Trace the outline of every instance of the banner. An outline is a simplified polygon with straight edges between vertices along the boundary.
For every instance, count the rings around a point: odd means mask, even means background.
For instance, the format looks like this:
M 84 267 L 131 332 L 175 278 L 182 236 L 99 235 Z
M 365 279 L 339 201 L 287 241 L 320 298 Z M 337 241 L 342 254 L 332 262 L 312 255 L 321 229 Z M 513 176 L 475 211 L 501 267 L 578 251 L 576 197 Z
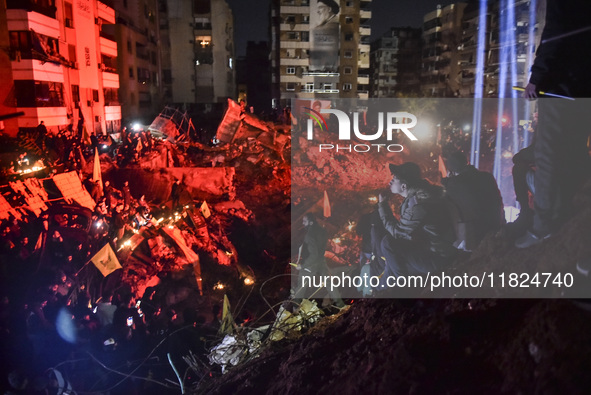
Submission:
M 122 268 L 115 253 L 111 247 L 110 244 L 106 244 L 90 261 L 94 264 L 104 277 L 106 277 L 113 272 L 118 269 Z
M 224 295 L 223 309 L 222 314 L 221 325 L 218 333 L 222 334 L 223 333 L 228 334 L 233 333 L 235 324 L 232 314 L 230 310 L 230 306 L 229 301 L 227 295 Z
M 310 24 L 311 28 L 310 43 L 310 71 L 338 72 L 339 60 L 340 27 L 339 20 L 340 8 L 335 0 L 313 0 L 310 4 Z
M 58 174 L 53 177 L 54 182 L 66 201 L 72 200 L 84 207 L 94 210 L 96 204 L 91 197 L 87 190 L 83 187 L 78 174 L 74 171 L 71 172 Z
M 327 218 L 331 217 L 331 209 L 329 199 L 326 190 L 324 192 L 323 211 L 323 215 L 326 219 Z

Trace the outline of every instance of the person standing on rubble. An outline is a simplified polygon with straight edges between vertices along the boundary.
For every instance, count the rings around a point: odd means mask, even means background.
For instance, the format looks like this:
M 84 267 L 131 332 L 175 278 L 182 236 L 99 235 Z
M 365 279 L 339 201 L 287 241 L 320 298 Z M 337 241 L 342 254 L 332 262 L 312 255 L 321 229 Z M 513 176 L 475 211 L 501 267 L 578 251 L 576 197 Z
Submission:
M 582 99 L 591 97 L 591 80 L 588 73 L 591 68 L 591 57 L 580 55 L 591 51 L 591 28 L 588 23 L 591 13 L 591 3 L 587 0 L 548 0 L 546 8 L 546 21 L 529 80 L 524 92 L 524 98 L 535 99 L 540 94 L 550 94 L 577 99 L 573 100 L 550 97 L 540 99 L 538 105 L 539 119 L 534 148 L 534 160 L 536 168 L 534 176 L 534 211 L 533 224 L 524 236 L 516 240 L 515 245 L 519 248 L 525 248 L 537 244 L 550 237 L 566 222 L 572 213 L 572 200 L 576 191 L 589 175 L 589 159 L 587 143 L 591 121 L 588 102 Z

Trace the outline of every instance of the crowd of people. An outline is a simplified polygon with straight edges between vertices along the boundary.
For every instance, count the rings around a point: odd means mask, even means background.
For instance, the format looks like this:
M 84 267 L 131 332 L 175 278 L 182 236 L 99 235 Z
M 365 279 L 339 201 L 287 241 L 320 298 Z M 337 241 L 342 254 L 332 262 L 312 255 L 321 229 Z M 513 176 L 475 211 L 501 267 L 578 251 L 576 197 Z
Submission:
M 44 370 L 88 351 L 109 365 L 142 358 L 147 354 L 147 346 L 152 347 L 166 335 L 184 326 L 195 336 L 180 335 L 186 341 L 201 350 L 200 357 L 205 361 L 206 348 L 203 344 L 203 338 L 216 333 L 218 312 L 210 313 L 215 319 L 206 325 L 210 312 L 199 313 L 195 310 L 177 311 L 167 306 L 164 295 L 157 293 L 155 288 L 148 288 L 140 300 L 130 287 L 121 281 L 121 273 L 116 272 L 104 279 L 89 262 L 104 245 L 109 244 L 115 252 L 120 248 L 124 240 L 137 233 L 149 238 L 155 223 L 152 217 L 153 208 L 143 196 L 137 198 L 132 195 L 128 181 L 124 181 L 120 190 L 115 189 L 109 181 L 105 181 L 101 192 L 100 184 L 89 179 L 85 183 L 96 200 L 96 210 L 68 206 L 64 209 L 56 209 L 59 205 L 51 207 L 36 218 L 32 216 L 13 217 L 0 223 L 0 265 L 2 286 L 0 322 L 0 332 L 4 337 L 2 353 L 6 358 L 16 378 L 28 377 L 29 384 L 34 375 L 43 375 Z M 76 388 L 87 388 L 79 382 Z M 59 318 L 65 314 L 67 319 Z

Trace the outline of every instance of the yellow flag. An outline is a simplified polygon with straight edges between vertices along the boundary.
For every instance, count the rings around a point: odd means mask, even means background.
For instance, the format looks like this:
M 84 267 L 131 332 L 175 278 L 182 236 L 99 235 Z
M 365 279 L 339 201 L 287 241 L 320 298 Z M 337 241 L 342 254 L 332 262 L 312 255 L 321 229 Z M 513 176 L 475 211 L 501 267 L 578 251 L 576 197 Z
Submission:
M 206 202 L 207 201 L 204 201 L 201 206 L 200 209 L 205 219 L 209 218 L 211 215 L 211 213 L 209 208 Z
M 229 299 L 228 301 L 227 295 L 224 295 L 224 298 L 222 316 L 221 325 L 218 333 L 223 333 L 228 334 L 232 333 L 234 328 L 235 324 L 230 308 Z
M 94 163 L 93 170 L 93 181 L 98 181 L 100 192 L 101 196 L 103 192 L 102 172 L 101 171 L 99 155 L 98 150 L 96 147 L 95 149 Z
M 108 242 L 100 251 L 96 253 L 91 260 L 91 261 L 103 275 L 105 277 L 107 276 L 116 270 L 122 268 L 119 262 L 115 253 Z
M 329 200 L 328 195 L 326 191 L 324 191 L 324 196 L 323 211 L 323 215 L 326 219 L 327 218 L 331 217 L 331 209 Z

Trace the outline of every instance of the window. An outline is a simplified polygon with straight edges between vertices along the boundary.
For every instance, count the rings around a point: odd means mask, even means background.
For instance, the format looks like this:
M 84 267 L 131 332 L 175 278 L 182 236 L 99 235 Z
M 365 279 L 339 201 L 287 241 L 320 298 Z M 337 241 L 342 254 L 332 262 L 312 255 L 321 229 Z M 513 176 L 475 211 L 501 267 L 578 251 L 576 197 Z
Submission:
M 346 7 L 353 7 L 354 5 L 354 1 L 346 1 Z
M 104 88 L 104 94 L 105 106 L 112 106 L 117 105 L 119 104 L 118 95 L 118 89 L 116 88 Z
M 137 70 L 137 76 L 138 82 L 145 83 L 150 82 L 151 74 L 149 70 L 142 68 L 138 67 Z
M 344 83 L 343 86 L 343 91 L 351 91 L 352 89 L 352 84 L 350 83 Z
M 75 104 L 76 108 L 78 108 L 79 107 L 80 97 L 79 85 L 71 85 L 72 91 L 72 99 Z
M 344 58 L 352 58 L 352 53 L 353 55 L 352 51 L 345 51 L 344 54 Z
M 285 19 L 285 23 L 289 24 L 291 23 L 295 23 L 296 21 L 295 15 L 287 15 Z
M 65 26 L 69 28 L 73 28 L 74 27 L 73 22 L 73 7 L 71 3 L 64 2 L 65 24 Z
M 9 38 L 11 60 L 30 59 L 37 59 L 43 61 L 56 61 L 59 56 L 59 42 L 57 39 L 37 33 L 33 33 L 29 31 L 9 31 Z
M 288 32 L 288 39 L 291 40 L 299 40 L 299 33 L 297 32 Z
M 134 69 L 133 67 L 129 67 L 129 77 L 130 79 L 134 79 Z
M 295 74 L 296 69 L 294 68 L 296 67 L 287 67 L 286 69 L 286 73 L 289 74 Z
M 343 71 L 345 75 L 346 74 L 352 74 L 352 68 L 350 67 L 344 67 Z
M 286 88 L 287 91 L 295 91 L 295 83 L 287 83 Z
M 301 41 L 306 42 L 310 41 L 309 40 L 309 32 L 305 31 L 301 32 Z
M 63 107 L 65 106 L 63 98 L 63 84 L 60 82 L 50 82 L 26 80 L 15 80 L 15 94 L 18 107 Z
M 132 54 L 133 50 L 132 52 L 132 44 L 130 40 L 128 40 L 127 43 L 127 50 L 129 54 Z
M 349 33 L 347 34 L 345 34 L 345 41 L 353 41 L 353 34 Z
M 202 49 L 208 48 L 210 47 L 212 38 L 211 36 L 196 36 L 195 39 L 195 43 L 199 45 Z
M 73 63 L 77 61 L 76 53 L 76 49 L 75 45 L 70 45 L 69 43 L 68 47 L 68 51 L 69 61 Z
M 92 90 L 93 102 L 94 102 L 98 103 L 99 101 L 99 91 L 95 89 Z
M 348 16 L 346 17 L 345 18 L 345 23 L 349 24 L 353 23 L 353 17 Z
M 314 83 L 306 83 L 304 87 L 304 91 L 307 92 L 313 92 L 314 90 Z
M 302 23 L 305 24 L 309 24 L 310 16 L 308 15 L 303 15 L 302 18 Z
M 333 88 L 333 84 L 331 83 L 323 83 L 323 90 L 332 90 Z
M 168 84 L 172 83 L 172 77 L 171 70 L 169 69 L 163 69 L 162 72 L 162 78 L 164 83 Z

